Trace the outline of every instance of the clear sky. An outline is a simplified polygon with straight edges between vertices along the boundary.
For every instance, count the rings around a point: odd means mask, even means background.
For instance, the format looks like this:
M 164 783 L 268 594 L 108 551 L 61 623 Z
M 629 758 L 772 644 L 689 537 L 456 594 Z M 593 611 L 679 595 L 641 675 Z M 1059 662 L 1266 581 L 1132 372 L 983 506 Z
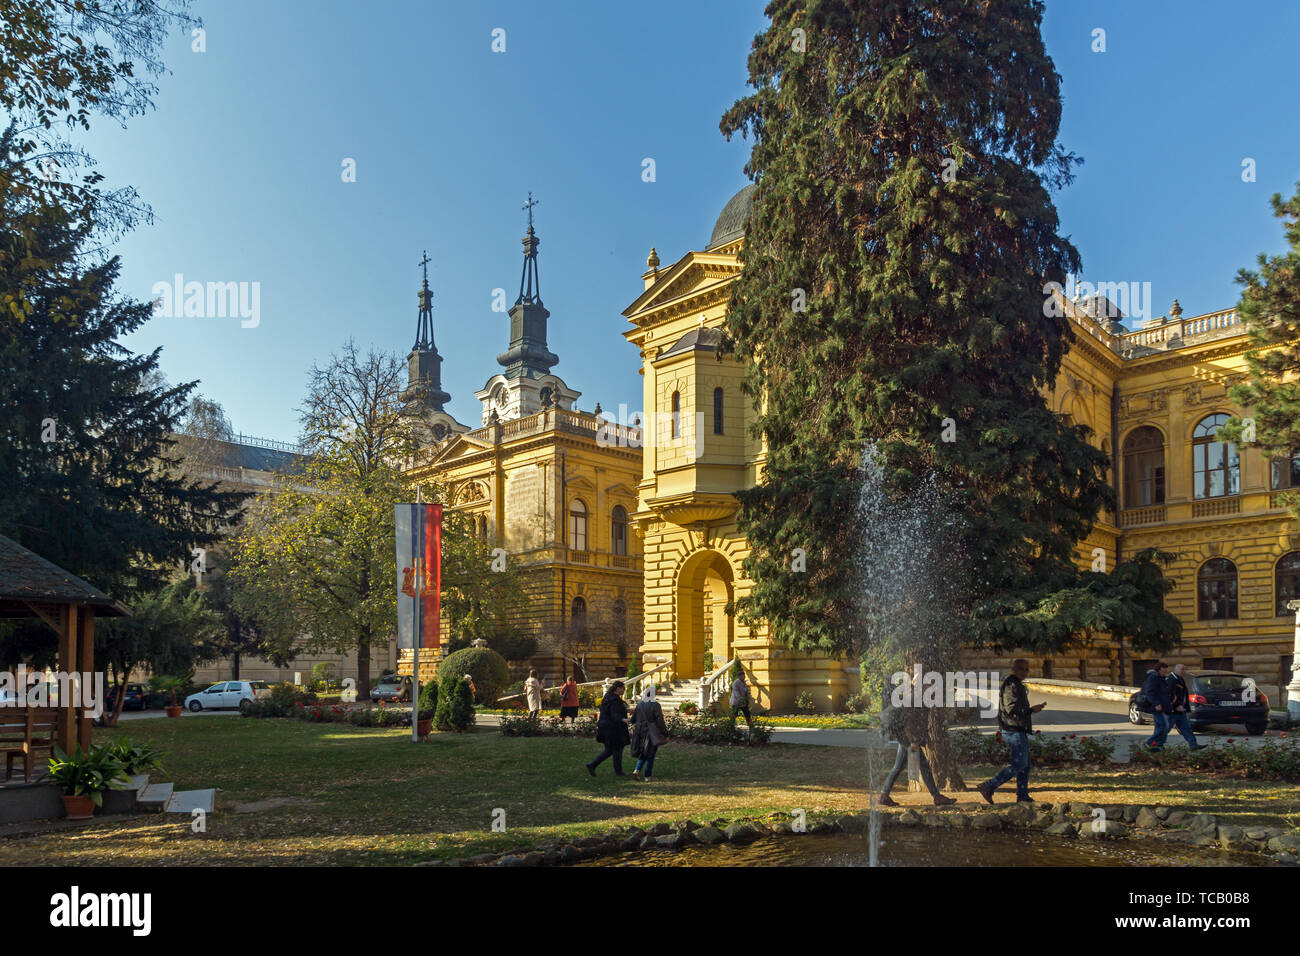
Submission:
M 746 56 L 764 19 L 760 2 L 510 2 L 199 0 L 207 50 L 194 53 L 189 35 L 174 38 L 155 111 L 121 130 L 102 120 L 84 141 L 112 184 L 135 184 L 159 218 L 121 241 L 124 293 L 147 300 L 160 280 L 260 283 L 260 322 L 244 329 L 238 318 L 155 318 L 127 341 L 137 351 L 163 346 L 162 368 L 172 381 L 200 380 L 200 392 L 222 404 L 239 432 L 294 440 L 308 369 L 347 341 L 405 355 L 414 340 L 420 253 L 428 249 L 436 336 L 451 413 L 473 426 L 480 420 L 473 392 L 500 369 L 494 358 L 508 343 L 508 318 L 490 310 L 494 287 L 517 296 L 526 194 L 535 193 L 541 281 L 559 375 L 582 393 L 579 408 L 642 404 L 637 353 L 621 336 L 652 244 L 665 264 L 706 245 L 716 214 L 745 180 L 746 141 L 725 142 L 717 129 L 721 113 L 745 91 Z M 1065 231 L 1080 248 L 1085 281 L 1150 282 L 1156 316 L 1177 296 L 1187 317 L 1237 302 L 1236 270 L 1284 244 L 1267 199 L 1300 181 L 1300 134 L 1292 79 L 1300 6 L 1292 0 L 1049 0 L 1044 35 L 1064 84 L 1063 146 L 1086 159 L 1074 184 L 1056 196 Z M 1241 181 L 1245 158 L 1255 160 L 1256 182 Z M 343 160 L 355 160 L 356 182 L 343 182 Z M 1105 29 L 1106 52 L 1092 52 L 1096 28 Z M 505 30 L 505 53 L 491 51 L 496 28 Z M 641 179 L 645 158 L 655 160 L 656 181 Z

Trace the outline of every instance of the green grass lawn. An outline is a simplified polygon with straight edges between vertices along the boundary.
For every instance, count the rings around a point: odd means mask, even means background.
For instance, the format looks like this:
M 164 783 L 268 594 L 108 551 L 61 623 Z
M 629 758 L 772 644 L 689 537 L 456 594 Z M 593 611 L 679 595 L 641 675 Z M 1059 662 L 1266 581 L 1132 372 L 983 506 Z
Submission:
M 554 738 L 506 738 L 493 731 L 435 735 L 423 744 L 411 744 L 408 730 L 380 730 L 296 721 L 209 717 L 133 722 L 118 729 L 96 731 L 96 743 L 126 732 L 171 752 L 164 762 L 177 789 L 219 788 L 219 801 L 205 833 L 191 833 L 190 820 L 179 815 L 139 815 L 129 820 L 0 840 L 0 865 L 154 864 L 177 865 L 401 864 L 537 844 L 554 836 L 602 833 L 617 825 L 740 817 L 803 808 L 812 814 L 858 810 L 867 805 L 865 760 L 859 749 L 787 744 L 752 749 L 670 744 L 660 751 L 653 783 L 613 777 L 608 761 L 593 780 L 582 766 L 600 750 L 595 742 Z M 1297 798 L 1292 785 L 1111 770 L 1035 772 L 1030 786 L 1039 801 L 1187 805 L 1244 823 L 1297 824 Z M 895 792 L 900 804 L 929 805 L 927 795 Z M 506 833 L 491 832 L 493 809 L 505 809 Z M 983 804 L 974 792 L 959 795 L 959 810 Z M 993 768 L 969 768 L 966 779 L 972 783 L 990 774 Z

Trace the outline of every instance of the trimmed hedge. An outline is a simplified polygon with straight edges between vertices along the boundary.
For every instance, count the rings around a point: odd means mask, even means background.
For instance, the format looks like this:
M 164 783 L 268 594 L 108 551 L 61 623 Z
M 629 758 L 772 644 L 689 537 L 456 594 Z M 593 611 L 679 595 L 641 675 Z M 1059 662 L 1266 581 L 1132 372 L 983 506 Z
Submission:
M 438 666 L 439 696 L 446 696 L 453 680 L 462 679 L 465 674 L 469 674 L 475 686 L 474 701 L 493 707 L 510 681 L 509 667 L 505 657 L 488 647 L 478 648 L 470 647 L 454 652 L 443 660 Z

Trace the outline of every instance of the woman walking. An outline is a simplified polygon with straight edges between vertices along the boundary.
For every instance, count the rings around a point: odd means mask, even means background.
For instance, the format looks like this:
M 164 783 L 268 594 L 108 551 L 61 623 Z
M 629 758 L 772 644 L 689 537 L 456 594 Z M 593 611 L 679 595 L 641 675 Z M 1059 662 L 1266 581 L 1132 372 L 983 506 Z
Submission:
M 524 686 L 528 709 L 530 718 L 539 716 L 542 708 L 542 699 L 543 683 L 539 680 L 537 671 L 534 669 L 529 671 L 529 675 Z
M 634 777 L 645 782 L 650 782 L 657 749 L 667 742 L 668 736 L 661 706 L 656 700 L 654 684 L 647 685 L 634 712 L 632 722 L 632 753 L 638 760 L 633 772 Z
M 621 698 L 625 685 L 622 680 L 614 682 L 600 703 L 596 737 L 596 741 L 604 744 L 604 750 L 591 762 L 585 765 L 591 776 L 596 776 L 595 768 L 607 758 L 612 756 L 615 776 L 625 776 L 622 767 L 623 750 L 629 742 L 627 706 Z
M 570 718 L 571 723 L 575 723 L 579 715 L 579 690 L 573 676 L 569 674 L 561 689 L 561 700 L 560 719 L 561 725 L 565 718 Z

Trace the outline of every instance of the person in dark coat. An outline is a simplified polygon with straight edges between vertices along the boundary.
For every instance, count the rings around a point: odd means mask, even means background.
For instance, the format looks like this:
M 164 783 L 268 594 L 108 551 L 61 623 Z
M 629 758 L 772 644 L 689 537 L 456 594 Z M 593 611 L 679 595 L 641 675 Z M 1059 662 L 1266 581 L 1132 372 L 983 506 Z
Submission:
M 1184 665 L 1180 663 L 1175 665 L 1167 681 L 1170 693 L 1170 710 L 1169 721 L 1170 729 L 1177 729 L 1186 741 L 1191 750 L 1203 749 L 1205 745 L 1199 744 L 1190 724 L 1189 714 L 1190 696 L 1184 676 Z
M 1168 665 L 1163 661 L 1157 661 L 1152 669 L 1147 673 L 1142 689 L 1146 704 L 1151 708 L 1155 728 L 1152 736 L 1145 741 L 1146 745 L 1153 750 L 1162 750 L 1170 728 L 1171 701 L 1168 677 Z
M 998 721 L 1000 730 L 1010 749 L 1010 763 L 991 778 L 979 784 L 975 788 L 987 803 L 993 803 L 993 792 L 1014 776 L 1017 782 L 1017 802 L 1034 802 L 1028 791 L 1030 760 L 1028 737 L 1032 732 L 1032 715 L 1042 710 L 1045 702 L 1030 706 L 1023 682 L 1029 673 L 1028 660 L 1016 659 L 1012 666 L 1012 674 L 1005 679 L 1001 686 Z
M 890 707 L 882 716 L 882 728 L 887 736 L 894 740 L 898 747 L 895 762 L 884 782 L 878 802 L 884 806 L 894 807 L 898 804 L 890 797 L 890 792 L 907 761 L 908 752 L 917 752 L 921 776 L 936 806 L 955 804 L 955 799 L 942 795 L 935 783 L 930 766 L 922 748 L 929 741 L 928 718 L 925 708 L 919 705 Z
M 591 762 L 585 765 L 591 776 L 596 776 L 595 768 L 607 758 L 612 757 L 615 776 L 625 776 L 622 767 L 622 759 L 623 751 L 630 741 L 628 726 L 628 711 L 622 697 L 625 684 L 622 680 L 614 682 L 600 702 L 596 736 L 596 741 L 604 744 L 604 750 Z
M 648 783 L 651 779 L 657 749 L 668 741 L 668 733 L 661 706 L 655 698 L 655 686 L 648 683 L 634 712 L 632 720 L 632 755 L 639 757 L 632 775 L 638 779 Z

